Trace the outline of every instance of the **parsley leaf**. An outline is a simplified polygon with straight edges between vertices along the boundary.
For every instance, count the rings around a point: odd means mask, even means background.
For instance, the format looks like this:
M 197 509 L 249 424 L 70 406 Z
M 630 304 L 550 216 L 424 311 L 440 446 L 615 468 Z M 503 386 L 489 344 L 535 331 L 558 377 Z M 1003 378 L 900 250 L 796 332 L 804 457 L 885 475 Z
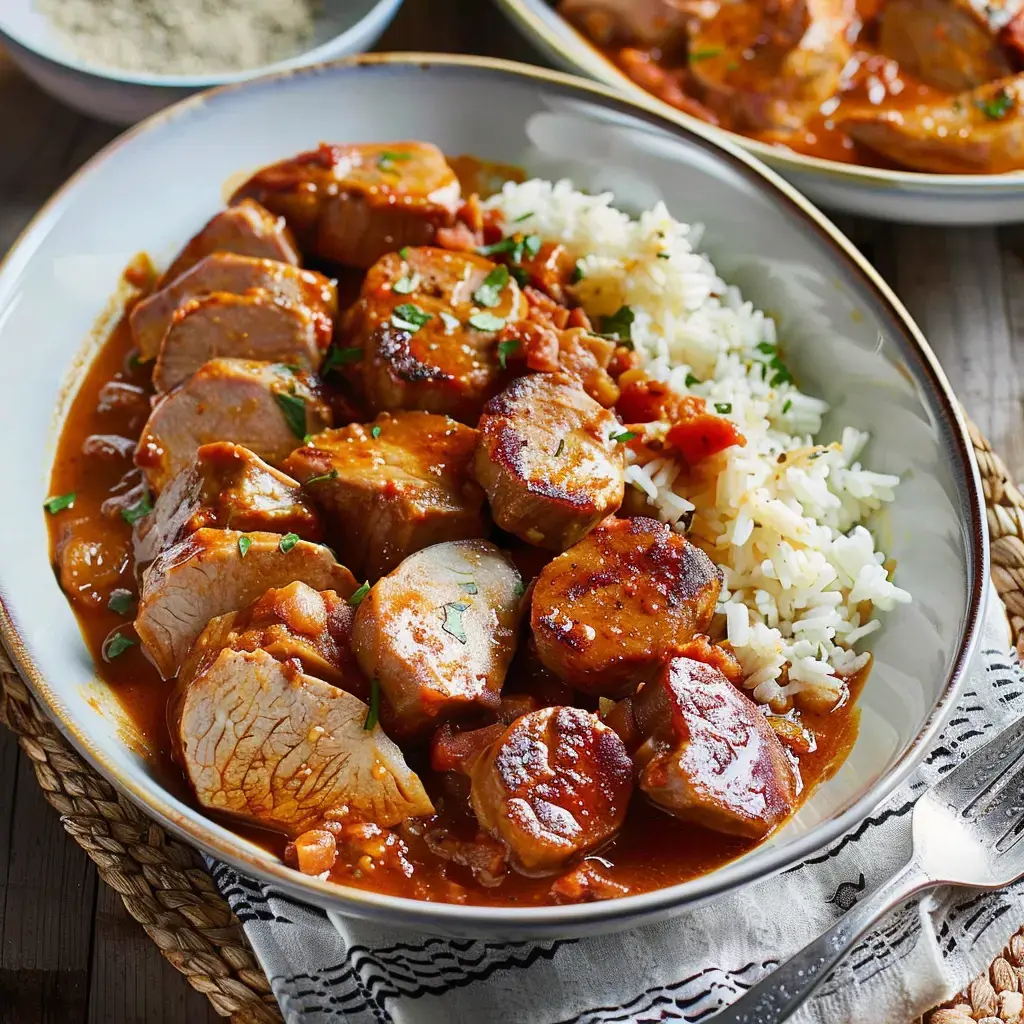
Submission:
M 136 641 L 126 636 L 119 632 L 115 632 L 105 640 L 102 649 L 102 654 L 104 658 L 108 662 L 118 657 L 131 647 L 135 645 Z
M 366 581 L 358 587 L 348 599 L 349 606 L 358 607 L 371 588 L 369 582 Z
M 688 55 L 689 63 L 697 62 L 713 58 L 721 55 L 724 51 L 724 47 L 708 47 L 701 49 L 693 50 Z
M 601 334 L 609 335 L 623 341 L 631 341 L 631 329 L 636 317 L 630 306 L 624 304 L 614 314 L 601 318 Z
M 150 514 L 153 510 L 153 506 L 148 491 L 135 504 L 127 508 L 122 508 L 120 513 L 123 519 L 132 526 L 141 519 Z
M 688 373 L 685 379 L 685 387 L 692 387 L 702 382 L 696 376 L 691 373 Z
M 581 264 L 581 261 L 577 260 L 570 278 L 570 284 L 576 284 L 585 278 L 585 272 Z
M 442 626 L 443 630 L 464 645 L 468 643 L 468 638 L 464 628 L 462 614 L 471 607 L 463 602 L 450 602 L 444 606 L 445 620 Z
M 397 173 L 396 169 L 393 165 L 397 162 L 409 162 L 412 158 L 412 154 L 406 152 L 384 151 L 378 157 L 377 162 L 377 166 L 380 170 L 393 173 Z
M 300 396 L 285 392 L 275 392 L 274 397 L 283 414 L 286 422 L 294 435 L 303 441 L 306 436 L 306 409 L 305 400 Z
M 239 537 L 237 544 L 240 557 L 244 559 L 252 545 L 252 540 L 248 535 L 243 535 Z
M 478 248 L 477 253 L 484 256 L 489 256 L 497 254 L 508 254 L 513 264 L 521 264 L 525 255 L 533 259 L 538 254 L 544 242 L 539 235 L 532 234 L 527 236 L 515 235 L 504 238 L 490 245 L 486 245 Z
M 555 453 L 554 452 L 555 457 L 560 457 L 565 449 L 565 439 L 560 437 Z
M 113 612 L 120 615 L 127 615 L 133 606 L 134 600 L 132 593 L 128 590 L 123 588 L 115 588 L 110 595 L 107 604 L 108 609 Z
M 716 403 L 715 402 L 714 407 L 717 413 L 724 415 L 732 413 L 732 403 L 726 402 Z
M 783 404 L 781 411 L 783 415 L 787 414 L 792 406 L 792 400 L 787 398 Z
M 363 350 L 358 347 L 335 348 L 330 350 L 322 369 L 324 375 L 342 366 L 362 361 Z
M 381 435 L 382 429 L 380 425 L 376 424 L 371 427 L 370 434 L 373 439 L 378 439 Z
M 498 331 L 506 325 L 506 319 L 487 312 L 483 312 L 472 315 L 467 322 L 475 329 L 488 332 Z
M 975 105 L 991 120 L 1002 120 L 1012 109 L 1014 105 L 1013 97 L 1004 87 L 990 98 L 975 100 Z
M 617 434 L 610 435 L 609 440 L 619 443 L 625 443 L 634 439 L 639 436 L 637 432 L 628 430 Z
M 76 499 L 76 492 L 70 492 L 63 495 L 48 498 L 43 504 L 44 509 L 50 514 L 55 514 L 59 512 L 73 507 Z
M 328 472 L 310 477 L 304 482 L 304 486 L 308 486 L 312 484 L 337 479 L 339 472 L 337 468 L 333 468 Z
M 534 216 L 534 211 L 529 211 L 514 219 L 514 223 L 521 223 L 530 218 Z
M 282 553 L 288 553 L 298 543 L 300 539 L 298 535 L 290 532 L 281 537 L 278 547 Z
M 501 292 L 508 284 L 510 276 L 508 268 L 503 265 L 498 265 L 490 272 L 480 286 L 473 294 L 474 301 L 480 306 L 491 308 L 498 306 L 501 300 Z
M 391 321 L 394 326 L 414 333 L 432 319 L 432 314 L 427 313 L 415 304 L 411 303 L 406 303 L 396 307 L 392 314 Z
M 372 731 L 375 727 L 379 719 L 380 709 L 380 684 L 378 678 L 373 678 L 370 684 L 371 690 L 368 711 L 362 728 L 367 731 Z
M 521 343 L 517 340 L 501 341 L 497 347 L 499 364 L 502 369 L 507 369 L 507 357 L 519 348 Z

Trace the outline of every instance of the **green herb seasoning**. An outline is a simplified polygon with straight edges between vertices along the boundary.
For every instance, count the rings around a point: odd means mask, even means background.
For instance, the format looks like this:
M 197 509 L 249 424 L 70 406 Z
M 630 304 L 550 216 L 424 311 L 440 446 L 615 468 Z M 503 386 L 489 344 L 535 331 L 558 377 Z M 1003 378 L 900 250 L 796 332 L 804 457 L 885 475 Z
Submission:
M 468 322 L 470 326 L 477 330 L 487 332 L 494 332 L 503 328 L 506 323 L 506 319 L 487 312 L 482 312 L 473 315 L 469 318 Z
M 529 273 L 525 268 L 518 266 L 513 266 L 510 270 L 511 275 L 516 281 L 519 286 L 524 288 L 530 285 L 531 279 Z
M 732 413 L 732 403 L 724 402 L 722 403 L 715 403 L 714 407 L 717 413 L 724 415 Z
M 555 457 L 560 457 L 565 449 L 565 439 L 560 437 L 555 453 L 554 452 Z
M 342 366 L 356 363 L 362 360 L 363 350 L 358 347 L 346 347 L 344 348 L 332 348 L 329 352 L 322 370 L 324 374 L 328 373 Z
M 671 254 L 666 252 L 658 252 L 656 255 L 658 259 L 667 260 L 671 259 Z
M 392 314 L 391 321 L 394 326 L 414 333 L 432 319 L 432 314 L 427 313 L 415 304 L 411 303 L 406 303 L 396 307 Z
M 534 216 L 533 211 L 529 211 L 514 219 L 514 223 L 521 223 L 529 219 Z
M 43 504 L 44 509 L 51 515 L 73 507 L 76 499 L 76 492 L 70 492 L 63 495 L 48 498 Z
M 497 347 L 499 364 L 502 369 L 506 369 L 508 356 L 517 350 L 520 346 L 521 342 L 517 340 L 501 341 Z
M 131 525 L 133 525 L 153 511 L 153 507 L 149 493 L 147 491 L 136 503 L 129 507 L 121 509 L 121 515 L 124 520 Z
M 757 351 L 763 354 L 772 355 L 776 354 L 776 346 L 767 342 L 761 342 L 756 347 Z
M 508 268 L 503 265 L 499 265 L 490 272 L 480 286 L 473 294 L 473 299 L 479 306 L 493 308 L 499 305 L 501 301 L 501 292 L 507 286 L 510 276 Z
M 134 598 L 130 590 L 122 588 L 117 588 L 111 592 L 107 605 L 109 610 L 119 615 L 127 615 L 133 606 L 134 602 Z
M 404 260 L 408 260 L 410 250 L 408 246 L 404 246 L 399 249 L 399 253 L 400 257 Z
M 525 587 L 520 578 L 516 583 L 514 587 L 514 597 L 521 598 L 525 593 Z
M 504 238 L 492 244 L 479 247 L 477 253 L 484 256 L 490 256 L 500 254 L 508 254 L 513 264 L 522 264 L 524 255 L 533 258 L 538 254 L 544 242 L 539 235 L 532 234 L 527 236 L 515 235 Z
M 372 731 L 375 727 L 379 719 L 380 709 L 380 684 L 378 678 L 372 678 L 370 684 L 370 696 L 369 705 L 363 728 L 367 731 Z
M 370 433 L 372 438 L 376 440 L 381 436 L 382 429 L 380 425 L 375 424 L 371 428 Z
M 404 295 L 412 293 L 420 285 L 420 279 L 417 274 L 407 273 L 392 285 L 392 291 L 397 294 Z
M 692 387 L 701 383 L 701 381 L 696 376 L 691 373 L 687 373 L 685 380 L 685 387 Z
M 577 260 L 569 280 L 571 284 L 577 284 L 585 278 L 585 272 L 580 260 Z
M 339 478 L 339 470 L 335 468 L 328 472 L 311 477 L 305 481 L 304 486 L 308 486 L 317 483 L 329 481 Z
M 279 549 L 282 553 L 287 553 L 294 548 L 300 539 L 298 535 L 290 532 L 282 537 L 278 545 Z
M 478 585 L 473 581 L 467 581 L 459 584 L 461 590 L 469 595 L 476 595 L 478 592 Z
M 1014 108 L 1014 99 L 1004 87 L 989 98 L 975 101 L 976 106 L 991 120 L 1002 120 Z
M 708 47 L 691 51 L 688 55 L 689 62 L 693 63 L 715 58 L 721 55 L 724 51 L 724 47 Z
M 468 638 L 464 628 L 463 619 L 463 613 L 471 607 L 466 603 L 460 601 L 447 603 L 444 607 L 445 618 L 442 626 L 443 630 L 464 645 L 468 643 Z
M 626 443 L 634 439 L 639 436 L 637 432 L 628 430 L 620 433 L 611 435 L 608 439 L 619 443 Z
M 124 635 L 119 632 L 115 632 L 105 640 L 102 649 L 102 654 L 105 660 L 110 661 L 118 657 L 131 647 L 136 645 L 136 641 Z
M 395 163 L 403 163 L 412 160 L 412 154 L 406 152 L 384 151 L 378 156 L 377 163 L 378 170 L 397 174 L 397 170 L 394 166 Z
M 787 398 L 782 407 L 782 414 L 785 415 L 788 413 L 792 406 L 792 400 Z
M 614 314 L 601 318 L 601 333 L 609 337 L 624 341 L 631 341 L 631 329 L 636 317 L 630 306 L 623 305 Z
M 237 544 L 240 557 L 244 559 L 252 546 L 252 539 L 246 535 L 242 535 L 238 540 Z
M 274 397 L 292 433 L 301 440 L 306 440 L 306 404 L 304 399 L 300 396 L 286 392 L 275 392 Z
M 348 602 L 352 607 L 358 607 L 371 588 L 369 582 L 365 581 L 362 585 L 360 585 L 354 593 L 349 597 Z

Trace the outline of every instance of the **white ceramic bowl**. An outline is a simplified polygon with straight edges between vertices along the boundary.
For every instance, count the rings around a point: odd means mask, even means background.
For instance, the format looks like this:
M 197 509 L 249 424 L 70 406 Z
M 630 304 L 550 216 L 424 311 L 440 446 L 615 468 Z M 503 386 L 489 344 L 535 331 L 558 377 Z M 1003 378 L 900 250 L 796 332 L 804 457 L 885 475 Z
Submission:
M 79 751 L 153 816 L 210 854 L 325 908 L 438 931 L 496 936 L 582 933 L 648 921 L 788 866 L 856 824 L 911 771 L 948 712 L 975 644 L 987 578 L 984 511 L 968 438 L 947 382 L 923 338 L 885 284 L 832 226 L 790 187 L 741 151 L 704 132 L 687 131 L 605 89 L 555 73 L 502 62 L 415 54 L 378 56 L 298 71 L 193 98 L 138 127 L 97 156 L 43 209 L 0 268 L 0 340 L 8 381 L 0 407 L 0 477 L 4 482 L 3 542 L 0 546 L 0 630 L 16 664 Z M 707 224 L 706 245 L 717 266 L 757 304 L 776 312 L 790 367 L 804 387 L 833 403 L 833 418 L 874 432 L 867 459 L 872 468 L 904 476 L 895 502 L 878 528 L 915 603 L 888 615 L 874 646 L 876 662 L 862 699 L 863 730 L 847 762 L 772 842 L 714 874 L 658 892 L 596 904 L 532 909 L 492 909 L 422 903 L 337 887 L 300 875 L 177 798 L 129 738 L 132 727 L 96 676 L 78 626 L 51 568 L 42 504 L 62 415 L 96 344 L 94 324 L 107 305 L 123 266 L 141 249 L 163 262 L 223 203 L 227 180 L 322 142 L 427 139 L 451 154 L 471 153 L 549 177 L 569 175 L 585 190 L 613 189 L 623 204 L 636 210 L 663 198 L 678 218 Z
M 372 48 L 400 8 L 402 0 L 323 0 L 317 18 L 314 46 L 295 57 L 266 66 L 239 72 L 200 75 L 144 74 L 107 68 L 86 63 L 71 49 L 35 7 L 35 0 L 0 0 L 0 42 L 23 71 L 48 93 L 82 113 L 117 124 L 130 125 L 198 91 L 296 67 L 346 57 Z
M 727 137 L 772 166 L 815 202 L 831 209 L 894 221 L 941 224 L 948 226 L 1024 222 L 1024 172 L 1001 175 L 940 175 L 864 167 L 806 156 L 719 129 L 713 129 L 721 137 Z M 641 96 L 653 101 L 661 114 L 687 127 L 704 123 L 653 97 L 634 83 L 555 11 L 554 0 L 499 0 L 502 7 L 524 34 L 558 65 L 570 71 L 586 75 L 634 98 Z

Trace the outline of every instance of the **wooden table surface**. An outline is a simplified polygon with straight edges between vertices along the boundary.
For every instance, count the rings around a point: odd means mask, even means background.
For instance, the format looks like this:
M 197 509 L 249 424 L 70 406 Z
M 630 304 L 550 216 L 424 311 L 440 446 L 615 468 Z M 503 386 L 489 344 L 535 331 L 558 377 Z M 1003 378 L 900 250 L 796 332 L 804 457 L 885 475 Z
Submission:
M 208 1005 L 161 956 L 110 889 L 99 883 L 93 865 L 67 834 L 39 791 L 31 768 L 10 733 L 0 727 L 0 1020 L 4 1024 L 182 1024 L 218 1020 Z M 944 229 L 872 223 L 840 217 L 839 222 L 893 285 L 929 339 L 967 410 L 1005 459 L 1016 480 L 1024 479 L 1024 420 L 1021 412 L 1024 332 L 1024 228 Z M 39 92 L 0 52 L 0 255 L 6 250 L 37 209 L 73 170 L 116 135 L 116 130 L 69 111 Z M 543 62 L 494 9 L 476 0 L 408 0 L 379 48 L 472 52 Z

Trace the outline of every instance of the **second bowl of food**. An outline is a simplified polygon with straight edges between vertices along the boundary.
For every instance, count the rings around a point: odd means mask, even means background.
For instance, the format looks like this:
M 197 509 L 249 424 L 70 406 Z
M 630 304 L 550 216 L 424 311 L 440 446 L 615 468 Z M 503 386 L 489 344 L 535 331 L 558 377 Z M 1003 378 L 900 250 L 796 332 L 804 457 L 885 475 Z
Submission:
M 967 0 L 880 0 L 876 2 L 775 0 L 642 0 L 500 0 L 514 22 L 557 63 L 633 95 L 652 95 L 663 113 L 686 125 L 698 120 L 714 125 L 781 172 L 813 200 L 834 209 L 893 220 L 951 224 L 1003 223 L 1024 220 L 1024 149 L 1020 142 L 1024 111 L 1024 1 L 988 4 Z
M 151 814 L 211 854 L 327 908 L 435 930 L 493 934 L 568 934 L 648 920 L 785 867 L 849 829 L 911 771 L 948 711 L 976 640 L 986 577 L 983 512 L 967 438 L 952 395 L 929 349 L 888 289 L 840 235 L 798 195 L 744 155 L 592 85 L 522 66 L 419 55 L 312 68 L 198 98 L 144 125 L 97 157 L 39 216 L 0 270 L 0 344 L 18 356 L 0 419 L 8 444 L 0 460 L 12 496 L 0 559 L 3 635 L 18 666 L 79 749 Z

